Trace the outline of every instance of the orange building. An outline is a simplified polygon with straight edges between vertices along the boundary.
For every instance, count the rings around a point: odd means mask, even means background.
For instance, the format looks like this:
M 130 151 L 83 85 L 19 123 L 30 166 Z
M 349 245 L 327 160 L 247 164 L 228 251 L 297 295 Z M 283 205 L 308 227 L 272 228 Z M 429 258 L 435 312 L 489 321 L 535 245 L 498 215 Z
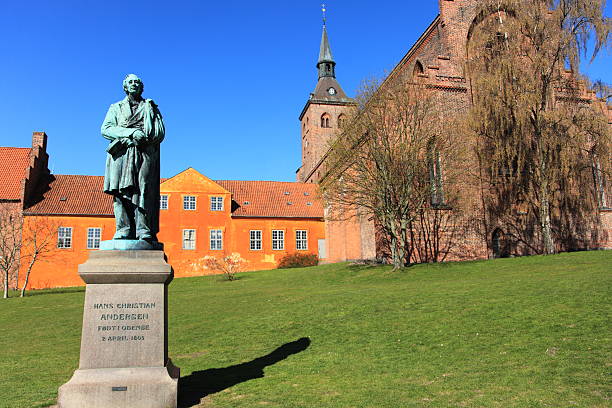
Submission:
M 322 206 L 317 197 L 317 186 L 312 184 L 265 181 L 214 181 L 190 168 L 173 177 L 162 181 L 160 187 L 160 230 L 158 237 L 177 277 L 220 273 L 204 268 L 203 259 L 207 256 L 221 258 L 237 252 L 245 261 L 244 270 L 274 269 L 283 256 L 293 253 L 315 254 L 324 259 L 325 235 Z M 28 225 L 45 225 L 54 234 L 52 248 L 35 263 L 27 288 L 40 288 L 84 285 L 77 273 L 77 266 L 87 260 L 89 252 L 97 249 L 101 240 L 111 240 L 115 230 L 111 196 L 102 192 L 103 176 L 63 175 L 51 175 L 46 183 L 41 184 L 40 196 L 24 208 L 24 243 L 29 240 L 28 231 L 35 230 Z M 28 263 L 22 263 L 21 282 Z

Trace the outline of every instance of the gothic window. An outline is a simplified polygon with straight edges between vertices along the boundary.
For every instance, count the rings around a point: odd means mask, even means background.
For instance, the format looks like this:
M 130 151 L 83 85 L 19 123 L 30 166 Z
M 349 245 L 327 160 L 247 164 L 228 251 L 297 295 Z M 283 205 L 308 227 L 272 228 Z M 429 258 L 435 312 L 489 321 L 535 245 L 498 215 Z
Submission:
M 604 172 L 602 171 L 600 162 L 595 158 L 593 158 L 592 163 L 592 169 L 594 181 L 594 185 L 598 204 L 601 208 L 608 208 L 609 206 L 607 199 L 606 189 L 605 176 Z
M 435 207 L 442 206 L 444 202 L 443 179 L 441 161 L 439 152 L 435 147 L 433 139 L 428 146 L 428 162 L 430 183 L 431 195 L 431 205 Z
M 338 126 L 339 128 L 343 128 L 344 127 L 346 118 L 344 114 L 340 114 L 338 118 Z
M 496 228 L 492 235 L 491 245 L 494 258 L 503 258 L 508 257 L 507 249 L 507 245 L 505 241 L 503 232 L 500 228 Z
M 330 116 L 328 113 L 324 113 L 321 117 L 321 127 L 324 128 L 330 128 Z

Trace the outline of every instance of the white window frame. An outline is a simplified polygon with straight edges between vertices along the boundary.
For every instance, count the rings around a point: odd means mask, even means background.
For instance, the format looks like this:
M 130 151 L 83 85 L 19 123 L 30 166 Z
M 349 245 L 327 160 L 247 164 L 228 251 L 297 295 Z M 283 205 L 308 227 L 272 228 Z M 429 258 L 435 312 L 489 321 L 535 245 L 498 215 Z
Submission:
M 210 211 L 223 211 L 224 201 L 223 196 L 211 196 L 210 199 Z
M 220 229 L 211 229 L 209 233 L 209 238 L 210 250 L 223 250 L 223 231 Z
M 167 210 L 168 208 L 168 195 L 166 194 L 160 194 L 160 210 Z
M 183 229 L 182 232 L 182 249 L 185 250 L 195 250 L 196 248 L 196 241 L 197 233 L 195 229 Z
M 250 230 L 249 237 L 250 235 L 250 250 L 262 250 L 262 230 Z
M 284 250 L 285 248 L 285 231 L 283 230 L 272 230 L 272 249 L 275 250 Z
M 58 227 L 58 235 L 57 248 L 63 249 L 67 249 L 72 248 L 72 227 L 60 227 L 62 226 Z
M 97 227 L 91 227 L 87 229 L 87 249 L 99 249 L 101 239 L 102 229 L 103 228 Z
M 197 208 L 197 197 L 192 195 L 187 195 L 183 196 L 183 210 L 191 211 L 195 211 Z
M 296 250 L 304 250 L 304 251 L 308 250 L 308 234 L 307 230 L 296 230 Z

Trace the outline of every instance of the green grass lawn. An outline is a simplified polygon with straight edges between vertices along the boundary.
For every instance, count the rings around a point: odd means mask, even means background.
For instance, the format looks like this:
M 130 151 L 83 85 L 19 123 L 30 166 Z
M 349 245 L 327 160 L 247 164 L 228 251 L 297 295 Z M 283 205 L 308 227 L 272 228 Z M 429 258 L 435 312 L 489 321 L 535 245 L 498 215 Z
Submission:
M 610 324 L 612 252 L 589 252 L 551 256 L 418 266 L 394 273 L 387 267 L 353 266 L 342 264 L 290 270 L 276 270 L 241 274 L 239 281 L 229 282 L 213 277 L 176 279 L 170 286 L 170 325 L 169 352 L 175 364 L 181 367 L 181 406 L 221 407 L 390 407 L 610 407 L 612 403 Z M 44 291 L 27 298 L 0 301 L 0 353 L 0 407 L 43 407 L 54 403 L 58 387 L 68 380 L 78 365 L 83 289 Z

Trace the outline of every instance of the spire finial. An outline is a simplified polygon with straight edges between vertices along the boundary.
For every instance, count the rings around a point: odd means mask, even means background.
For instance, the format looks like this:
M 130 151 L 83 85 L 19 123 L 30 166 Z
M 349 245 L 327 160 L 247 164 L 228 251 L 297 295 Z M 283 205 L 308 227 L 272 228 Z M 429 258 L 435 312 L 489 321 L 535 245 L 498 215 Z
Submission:
M 326 6 L 324 3 L 320 6 L 322 7 L 323 19 L 323 27 L 326 27 Z

